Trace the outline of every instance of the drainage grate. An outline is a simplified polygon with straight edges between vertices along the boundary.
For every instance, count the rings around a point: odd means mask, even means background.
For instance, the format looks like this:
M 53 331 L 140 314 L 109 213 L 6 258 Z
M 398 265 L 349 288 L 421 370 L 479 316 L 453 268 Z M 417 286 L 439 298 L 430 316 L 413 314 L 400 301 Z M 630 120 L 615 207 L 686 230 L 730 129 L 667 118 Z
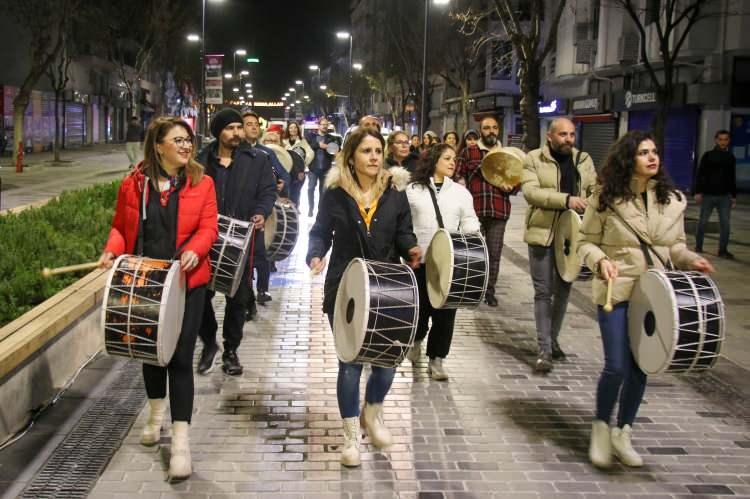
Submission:
M 141 362 L 129 361 L 120 368 L 118 377 L 106 391 L 105 395 L 98 399 L 86 412 L 73 429 L 58 446 L 24 491 L 21 498 L 86 498 L 112 457 L 123 441 L 140 411 L 145 403 L 146 395 L 141 376 Z

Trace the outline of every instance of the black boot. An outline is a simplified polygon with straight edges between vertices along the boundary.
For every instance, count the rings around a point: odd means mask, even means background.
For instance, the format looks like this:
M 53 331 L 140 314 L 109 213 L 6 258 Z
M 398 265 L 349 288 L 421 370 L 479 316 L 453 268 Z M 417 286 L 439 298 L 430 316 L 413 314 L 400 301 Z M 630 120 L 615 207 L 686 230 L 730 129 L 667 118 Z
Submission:
M 239 361 L 236 350 L 232 349 L 233 350 L 225 350 L 222 357 L 222 368 L 225 373 L 232 376 L 240 376 L 243 372 L 243 368 Z
M 498 305 L 497 299 L 496 299 L 494 295 L 489 294 L 485 294 L 485 301 L 488 306 L 493 307 L 497 307 Z
M 248 303 L 246 310 L 246 318 L 245 316 L 246 321 L 252 321 L 257 315 L 257 307 L 255 301 L 252 301 Z
M 210 345 L 204 345 L 200 358 L 198 365 L 197 372 L 202 375 L 209 373 L 213 370 L 214 366 L 215 357 L 218 351 L 218 346 L 215 342 Z
M 566 354 L 561 348 L 558 342 L 553 340 L 552 345 L 551 356 L 553 360 L 565 360 L 566 358 Z

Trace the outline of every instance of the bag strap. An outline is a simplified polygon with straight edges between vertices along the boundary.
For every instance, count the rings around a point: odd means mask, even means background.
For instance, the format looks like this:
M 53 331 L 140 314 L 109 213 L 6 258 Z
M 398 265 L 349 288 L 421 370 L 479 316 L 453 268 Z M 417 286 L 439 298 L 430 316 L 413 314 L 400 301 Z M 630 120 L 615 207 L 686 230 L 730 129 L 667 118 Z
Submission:
M 623 223 L 637 238 L 649 268 L 654 268 L 654 263 L 650 253 L 653 253 L 659 261 L 666 270 L 674 270 L 672 263 L 668 260 L 665 262 L 655 249 L 645 241 L 623 217 L 612 208 L 612 211 L 616 217 L 620 219 Z
M 441 229 L 444 229 L 444 225 L 440 210 L 438 204 L 435 192 L 432 188 L 431 185 L 427 185 L 426 187 L 430 194 L 432 200 L 436 215 L 438 224 Z
M 369 248 L 365 240 L 363 245 L 362 235 L 361 231 L 355 222 L 354 218 L 352 215 L 348 200 L 347 199 L 346 205 L 348 205 L 344 207 L 348 223 L 351 225 L 353 231 L 356 235 L 357 241 L 360 248 L 360 253 L 364 259 L 370 259 Z M 356 199 L 354 202 L 356 203 Z

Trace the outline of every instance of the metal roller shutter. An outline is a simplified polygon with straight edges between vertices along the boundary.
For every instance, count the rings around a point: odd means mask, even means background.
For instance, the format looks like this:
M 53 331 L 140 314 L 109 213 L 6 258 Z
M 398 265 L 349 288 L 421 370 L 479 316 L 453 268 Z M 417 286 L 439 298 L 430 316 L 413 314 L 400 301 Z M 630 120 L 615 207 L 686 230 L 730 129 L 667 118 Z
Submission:
M 84 142 L 85 132 L 85 110 L 84 105 L 75 103 L 65 103 L 65 147 L 78 146 L 82 146 Z
M 590 154 L 595 166 L 598 171 L 602 167 L 607 156 L 610 147 L 615 140 L 616 134 L 616 123 L 613 121 L 581 123 L 580 139 L 581 150 Z

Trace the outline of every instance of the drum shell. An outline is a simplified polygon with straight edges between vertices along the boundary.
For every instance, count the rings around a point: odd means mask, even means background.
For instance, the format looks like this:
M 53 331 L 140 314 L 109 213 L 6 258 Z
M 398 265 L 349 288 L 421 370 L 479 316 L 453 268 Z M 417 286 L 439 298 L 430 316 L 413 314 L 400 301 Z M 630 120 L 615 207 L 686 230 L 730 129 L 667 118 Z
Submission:
M 291 203 L 287 202 L 276 201 L 274 208 L 265 225 L 264 241 L 266 248 L 266 258 L 270 261 L 279 261 L 288 257 L 292 252 L 296 244 L 298 235 L 299 225 L 297 213 L 295 206 Z
M 391 368 L 396 367 L 402 362 L 413 343 L 419 315 L 419 297 L 416 279 L 413 272 L 407 265 L 375 261 L 356 258 L 351 261 L 342 275 L 337 294 L 333 322 L 333 330 L 338 358 L 344 363 L 369 363 L 377 366 Z
M 229 297 L 233 297 L 241 283 L 248 257 L 248 253 L 254 234 L 254 227 L 252 222 L 243 221 L 219 214 L 218 218 L 219 234 L 210 251 L 211 277 L 207 287 L 214 291 L 222 293 Z
M 126 254 L 117 258 L 109 272 L 102 302 L 101 321 L 106 352 L 110 355 L 136 359 L 152 365 L 166 366 L 173 356 L 181 330 L 185 304 L 186 282 L 185 275 L 180 268 L 180 262 L 147 258 Z
M 719 356 L 725 335 L 725 323 L 724 306 L 717 287 L 711 278 L 697 272 L 669 271 L 651 269 L 641 276 L 634 289 L 629 302 L 628 318 L 630 346 L 637 364 L 647 374 L 696 372 L 709 369 L 714 365 Z
M 439 229 L 433 237 L 426 253 L 425 260 L 428 296 L 432 307 L 438 309 L 475 308 L 482 303 L 488 285 L 489 273 L 487 245 L 480 234 L 466 234 Z

